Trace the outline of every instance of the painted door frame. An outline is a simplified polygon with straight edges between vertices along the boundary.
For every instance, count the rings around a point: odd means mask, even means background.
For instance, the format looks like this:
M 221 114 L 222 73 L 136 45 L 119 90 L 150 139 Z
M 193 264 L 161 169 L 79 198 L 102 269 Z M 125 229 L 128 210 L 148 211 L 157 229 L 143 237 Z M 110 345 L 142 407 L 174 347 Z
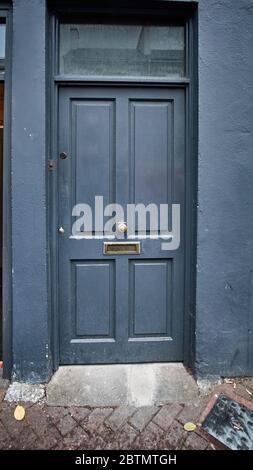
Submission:
M 197 91 L 197 13 L 196 4 L 187 4 L 187 10 L 184 5 L 177 4 L 176 10 L 162 2 L 168 15 L 168 20 L 175 19 L 184 19 L 186 27 L 186 78 L 176 80 L 166 79 L 154 79 L 142 80 L 122 78 L 118 79 L 105 79 L 101 77 L 92 78 L 80 76 L 66 77 L 58 75 L 58 29 L 61 15 L 67 18 L 70 12 L 64 5 L 51 12 L 48 21 L 48 64 L 50 72 L 48 76 L 48 92 L 47 101 L 49 118 L 47 122 L 48 178 L 48 205 L 49 281 L 49 305 L 51 306 L 49 314 L 51 328 L 50 332 L 53 363 L 53 369 L 57 370 L 59 366 L 59 317 L 58 306 L 59 290 L 58 267 L 58 220 L 57 195 L 58 180 L 57 176 L 58 120 L 57 116 L 59 87 L 64 86 L 82 86 L 86 84 L 101 86 L 111 85 L 115 86 L 134 85 L 162 87 L 185 88 L 186 98 L 186 197 L 185 206 L 186 210 L 185 245 L 185 285 L 184 332 L 183 336 L 184 346 L 184 364 L 193 370 L 195 357 L 195 317 L 196 265 L 196 219 L 197 197 L 197 135 L 198 129 L 197 112 L 198 108 Z M 115 17 L 121 14 L 130 18 L 137 12 L 142 18 L 148 11 L 127 8 L 123 11 L 113 9 L 113 16 Z M 105 12 L 95 6 L 95 16 Z M 84 15 L 87 10 L 78 8 L 75 12 Z M 150 14 L 159 16 L 159 10 L 150 10 Z

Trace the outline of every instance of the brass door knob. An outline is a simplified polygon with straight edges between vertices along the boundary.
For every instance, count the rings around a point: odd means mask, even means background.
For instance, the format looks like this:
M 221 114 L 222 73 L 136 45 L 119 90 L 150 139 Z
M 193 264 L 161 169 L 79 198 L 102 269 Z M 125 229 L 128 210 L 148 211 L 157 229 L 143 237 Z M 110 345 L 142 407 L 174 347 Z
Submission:
M 121 233 L 123 233 L 127 231 L 127 224 L 124 222 L 119 222 L 117 225 L 117 231 Z

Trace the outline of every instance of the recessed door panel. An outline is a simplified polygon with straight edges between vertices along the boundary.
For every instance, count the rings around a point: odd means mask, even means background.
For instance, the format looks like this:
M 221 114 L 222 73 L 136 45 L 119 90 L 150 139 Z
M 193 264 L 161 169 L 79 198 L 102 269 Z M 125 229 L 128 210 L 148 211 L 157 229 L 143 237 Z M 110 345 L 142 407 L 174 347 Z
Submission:
M 157 339 L 160 337 L 171 339 L 172 329 L 172 264 L 171 260 L 144 260 L 140 261 L 130 261 L 130 278 L 129 293 L 130 297 L 129 302 L 130 310 L 129 314 L 130 320 L 130 337 Z
M 172 174 L 172 160 L 173 140 L 172 129 L 173 119 L 172 115 L 173 109 L 173 102 L 166 100 L 157 101 L 155 100 L 144 101 L 130 101 L 131 130 L 130 128 L 131 144 L 131 167 L 132 171 L 131 178 L 132 188 L 131 201 L 135 203 L 154 204 L 162 204 L 171 202 Z
M 115 308 L 115 288 L 114 261 L 102 262 L 104 261 L 96 261 L 78 262 L 72 262 L 72 292 L 73 320 L 73 338 L 83 338 L 91 341 L 97 338 L 113 338 L 114 334 Z M 99 289 L 96 288 L 99 284 Z
M 94 214 L 96 194 L 104 197 L 104 204 L 114 203 L 115 197 L 115 101 L 100 99 L 95 100 L 85 99 L 74 99 L 70 101 L 71 108 L 69 125 L 71 130 L 70 148 L 71 168 L 71 194 L 72 208 L 77 204 L 83 203 L 88 204 Z M 87 231 L 84 226 L 80 226 L 81 231 Z M 92 231 L 94 231 L 94 219 L 92 222 Z

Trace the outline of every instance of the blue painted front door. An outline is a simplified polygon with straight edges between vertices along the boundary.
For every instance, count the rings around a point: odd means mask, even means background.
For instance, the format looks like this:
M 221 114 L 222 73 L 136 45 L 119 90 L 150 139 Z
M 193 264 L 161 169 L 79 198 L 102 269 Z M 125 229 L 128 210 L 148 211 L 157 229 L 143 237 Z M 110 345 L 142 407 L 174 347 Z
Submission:
M 144 87 L 103 86 L 69 87 L 61 88 L 59 98 L 59 138 L 58 185 L 59 227 L 64 228 L 64 233 L 59 233 L 59 299 L 60 358 L 61 364 L 83 364 L 137 362 L 181 361 L 183 354 L 184 270 L 185 142 L 185 97 L 183 89 Z M 140 254 L 103 254 L 104 242 L 108 241 L 102 227 L 100 232 L 73 236 L 72 225 L 75 220 L 71 212 L 76 204 L 89 204 L 94 213 L 95 196 L 103 196 L 104 207 L 110 203 L 119 203 L 125 208 L 127 203 L 181 204 L 181 246 L 173 251 L 162 251 L 160 237 L 153 240 L 148 229 L 146 236 L 140 236 Z

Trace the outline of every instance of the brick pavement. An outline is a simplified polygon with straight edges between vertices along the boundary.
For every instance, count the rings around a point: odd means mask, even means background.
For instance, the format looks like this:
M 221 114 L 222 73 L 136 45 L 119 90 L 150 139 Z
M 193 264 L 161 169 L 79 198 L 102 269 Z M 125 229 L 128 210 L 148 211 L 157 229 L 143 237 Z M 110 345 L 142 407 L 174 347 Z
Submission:
M 0 390 L 0 449 L 13 449 L 92 450 L 181 450 L 218 450 L 224 448 L 203 431 L 200 424 L 210 410 L 219 393 L 224 393 L 231 397 L 236 399 L 253 410 L 253 378 L 249 379 L 237 379 L 226 382 L 199 399 L 198 403 L 194 403 L 190 405 L 168 404 L 159 407 L 151 406 L 136 408 L 131 406 L 95 408 L 85 407 L 50 407 L 45 403 L 30 404 L 24 403 L 26 414 L 24 419 L 20 422 L 16 421 L 13 415 L 17 403 L 9 403 L 4 401 L 5 390 Z M 184 430 L 184 424 L 190 421 L 198 425 L 194 432 L 188 432 Z
M 16 404 L 3 401 L 5 393 L 1 392 L 0 397 L 0 449 L 61 449 L 78 450 L 107 449 L 142 450 L 215 449 L 214 445 L 210 443 L 207 436 L 202 432 L 201 428 L 197 428 L 196 432 L 187 433 L 182 426 L 189 420 L 196 422 L 207 402 L 203 399 L 197 407 L 196 404 L 186 406 L 175 404 L 171 404 L 158 407 L 147 407 L 137 408 L 131 407 L 101 408 L 73 407 L 48 407 L 45 403 L 37 404 L 23 404 L 26 410 L 25 418 L 19 422 L 15 420 L 13 414 Z

